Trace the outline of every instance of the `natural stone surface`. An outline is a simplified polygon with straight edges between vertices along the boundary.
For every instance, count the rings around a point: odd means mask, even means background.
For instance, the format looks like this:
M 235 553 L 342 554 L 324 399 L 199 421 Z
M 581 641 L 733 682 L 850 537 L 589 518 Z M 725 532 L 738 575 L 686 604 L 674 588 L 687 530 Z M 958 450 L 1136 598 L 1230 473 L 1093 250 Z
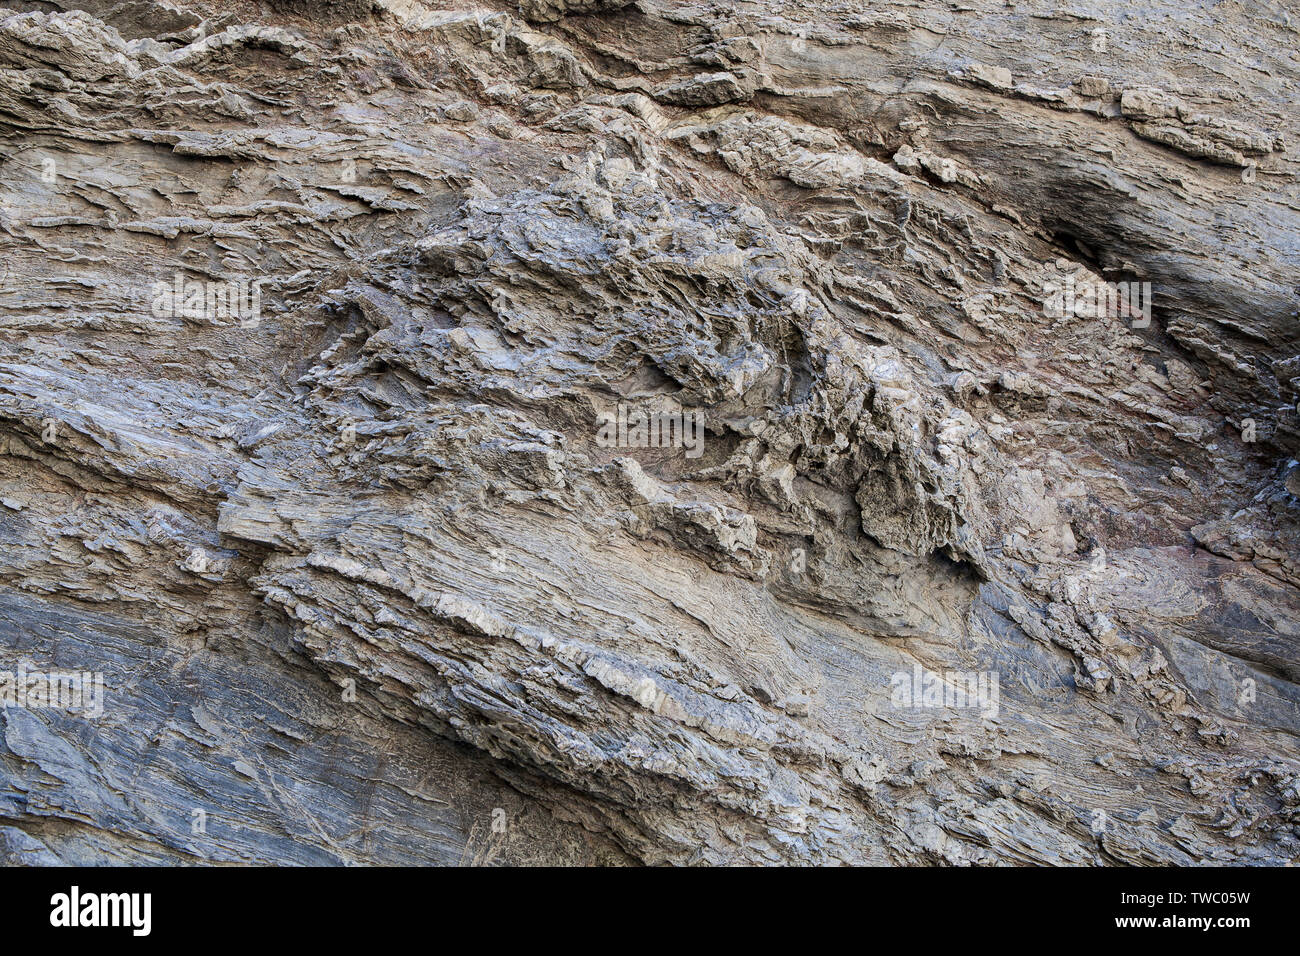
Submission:
M 0 710 L 0 858 L 3 862 L 1285 864 L 1300 854 L 1300 471 L 1296 19 L 1279 4 L 912 2 L 724 5 L 682 0 L 526 0 L 522 3 L 40 1 L 0 7 L 0 669 L 103 674 L 102 716 L 30 704 Z M 704 423 L 700 447 L 610 447 L 596 423 L 620 405 Z M 898 700 L 899 681 L 944 671 L 997 679 L 992 707 Z M 1150 282 L 1149 309 L 1053 308 L 1061 289 Z

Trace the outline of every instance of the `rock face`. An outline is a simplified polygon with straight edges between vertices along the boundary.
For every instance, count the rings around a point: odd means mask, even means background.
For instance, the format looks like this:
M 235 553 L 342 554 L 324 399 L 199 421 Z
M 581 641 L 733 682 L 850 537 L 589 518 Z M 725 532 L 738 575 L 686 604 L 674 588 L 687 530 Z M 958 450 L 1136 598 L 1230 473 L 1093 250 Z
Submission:
M 0 8 L 0 691 L 0 862 L 1161 864 L 1286 863 L 1300 855 L 1300 429 L 1297 21 L 1281 4 L 890 2 L 712 4 L 682 0 L 526 0 L 522 3 L 40 1 Z M 41 697 L 53 671 L 84 674 L 69 696 Z

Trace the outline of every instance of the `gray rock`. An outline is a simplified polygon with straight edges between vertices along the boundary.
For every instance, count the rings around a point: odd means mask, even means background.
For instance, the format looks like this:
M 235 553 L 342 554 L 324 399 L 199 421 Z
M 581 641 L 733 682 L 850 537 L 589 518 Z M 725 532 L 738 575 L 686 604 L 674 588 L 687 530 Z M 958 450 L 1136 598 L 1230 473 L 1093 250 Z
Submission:
M 0 858 L 5 863 L 498 863 L 1283 864 L 1300 850 L 1300 527 L 1297 523 L 1296 164 L 1294 24 L 1261 8 L 1201 11 L 1148 2 L 1120 28 L 1037 4 L 844 4 L 812 10 L 760 1 L 732 14 L 686 5 L 528 0 L 517 15 L 396 0 L 315 6 L 277 1 L 254 23 L 211 1 L 17 4 L 0 13 L 0 684 Z M 1215 50 L 1182 42 L 1180 30 L 1216 36 Z M 70 697 L 42 698 L 66 673 Z

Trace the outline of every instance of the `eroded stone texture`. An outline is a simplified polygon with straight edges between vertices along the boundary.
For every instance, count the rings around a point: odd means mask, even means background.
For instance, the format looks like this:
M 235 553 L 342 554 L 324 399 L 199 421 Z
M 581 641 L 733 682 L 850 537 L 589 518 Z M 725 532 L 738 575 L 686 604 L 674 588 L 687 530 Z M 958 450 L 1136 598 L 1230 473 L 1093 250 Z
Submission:
M 1291 862 L 1300 846 L 1300 612 L 1296 128 L 1296 23 L 1280 5 L 973 3 L 708 4 L 665 0 L 525 0 L 524 4 L 98 2 L 12 3 L 0 12 L 0 669 L 102 671 L 108 693 L 103 717 L 11 706 L 0 717 L 0 858 L 8 862 L 1141 863 Z M 705 416 L 702 454 L 599 442 L 597 417 L 621 404 Z M 997 707 L 902 706 L 897 674 L 996 675 Z M 1102 281 L 1152 284 L 1151 319 L 1048 309 L 1053 289 Z M 167 307 L 167 290 L 190 281 L 261 297 L 250 314 Z

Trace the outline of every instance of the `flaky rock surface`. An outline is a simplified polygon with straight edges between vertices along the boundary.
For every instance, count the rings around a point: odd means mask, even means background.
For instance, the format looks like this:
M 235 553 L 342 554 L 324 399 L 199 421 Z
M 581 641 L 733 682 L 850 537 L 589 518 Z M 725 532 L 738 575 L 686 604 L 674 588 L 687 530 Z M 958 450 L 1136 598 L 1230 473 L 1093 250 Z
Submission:
M 1300 627 L 1297 18 L 1281 4 L 1014 0 L 727 4 L 681 0 L 525 0 L 521 3 L 40 1 L 0 7 L 0 668 L 103 673 L 103 716 L 19 705 L 0 710 L 0 862 L 460 863 L 1285 864 L 1300 855 Z M 704 415 L 702 452 L 599 442 L 597 417 L 621 405 Z M 897 675 L 996 675 L 996 707 L 900 706 Z M 1046 307 L 1054 289 L 1103 281 L 1151 283 L 1151 320 Z M 251 316 L 167 307 L 167 290 L 248 283 L 261 299 Z

